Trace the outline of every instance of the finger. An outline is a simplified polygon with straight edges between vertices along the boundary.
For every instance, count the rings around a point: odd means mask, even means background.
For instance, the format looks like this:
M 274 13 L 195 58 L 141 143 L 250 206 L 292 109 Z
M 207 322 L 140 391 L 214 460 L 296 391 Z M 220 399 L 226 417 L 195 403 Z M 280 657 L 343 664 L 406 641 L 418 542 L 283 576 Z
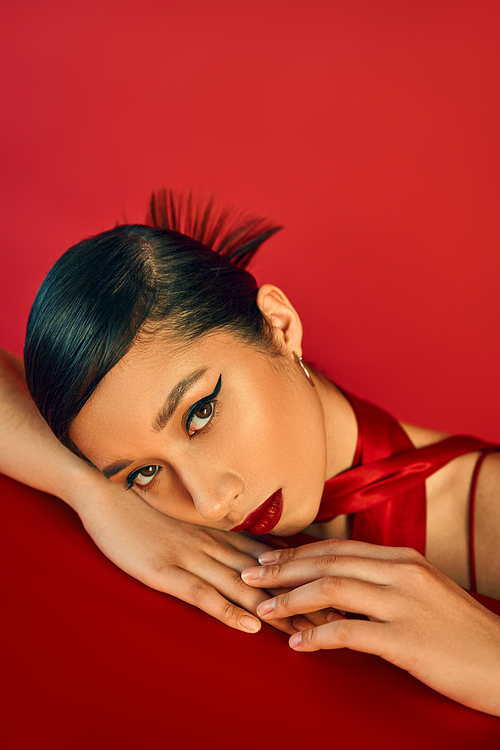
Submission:
M 204 537 L 200 547 L 207 554 L 215 560 L 220 562 L 240 572 L 247 567 L 256 565 L 258 556 L 264 551 L 271 549 L 265 545 L 255 543 L 238 532 L 233 534 L 226 532 L 221 532 L 220 535 L 211 530 L 209 534 Z
M 308 652 L 326 649 L 347 648 L 358 651 L 379 655 L 383 652 L 384 644 L 388 634 L 386 624 L 361 620 L 352 620 L 341 618 L 328 624 L 316 627 L 304 628 L 289 639 L 289 646 L 295 650 Z
M 168 593 L 196 607 L 230 627 L 241 631 L 254 633 L 260 631 L 261 623 L 256 617 L 227 599 L 210 584 L 191 573 L 182 569 L 176 570 L 175 582 L 170 580 Z
M 329 615 L 336 611 L 329 607 L 324 609 L 306 613 L 302 613 L 302 617 L 307 621 L 309 628 L 313 625 L 319 625 L 324 624 L 329 621 Z M 282 588 L 278 589 L 265 589 L 273 597 L 292 590 L 291 588 Z M 263 601 L 266 601 L 265 597 Z
M 351 578 L 355 578 L 382 585 L 387 585 L 394 581 L 396 573 L 395 567 L 398 563 L 393 560 L 369 559 L 362 557 L 330 554 L 294 560 L 257 567 L 253 566 L 242 571 L 241 575 L 243 580 L 250 586 L 268 589 L 286 587 L 296 587 L 327 576 L 335 576 Z
M 297 631 L 301 632 L 310 628 L 314 627 L 314 624 L 308 619 L 304 617 L 294 617 L 292 620 L 292 624 Z
M 328 622 L 328 615 L 335 610 L 329 608 L 318 610 L 313 612 L 303 613 L 303 617 L 307 620 L 309 628 L 312 624 L 319 625 Z M 266 589 L 265 591 L 275 597 L 292 590 L 292 588 L 280 588 L 276 589 Z
M 299 631 L 331 622 L 337 619 L 343 619 L 345 612 L 340 612 L 331 608 L 327 608 L 318 612 L 305 614 L 301 617 L 292 617 L 292 623 L 294 628 Z
M 270 617 L 275 618 L 290 617 L 328 607 L 343 611 L 360 613 L 376 620 L 385 620 L 384 616 L 390 603 L 390 588 L 359 580 L 332 576 L 323 578 L 304 585 L 259 604 L 257 611 L 258 616 L 266 620 Z
M 201 586 L 208 586 L 224 598 L 224 602 L 244 608 L 248 616 L 256 615 L 257 607 L 260 603 L 268 598 L 267 592 L 251 588 L 242 581 L 239 571 L 209 558 L 210 562 L 205 561 L 203 579 L 196 577 Z M 295 632 L 291 620 L 282 618 L 267 618 L 267 622 L 274 627 L 289 634 Z M 249 629 L 250 621 L 244 620 L 245 629 L 250 632 L 258 632 Z
M 239 574 L 249 566 L 254 567 L 257 563 L 257 558 L 230 546 L 226 544 L 224 546 L 217 544 L 213 548 L 204 550 L 215 562 L 220 563 L 238 573 Z
M 413 549 L 397 547 L 390 547 L 352 540 L 329 539 L 311 543 L 299 547 L 268 551 L 259 556 L 259 561 L 261 565 L 287 562 L 293 560 L 302 559 L 331 554 L 339 556 L 343 555 L 364 557 L 368 559 L 393 560 L 402 561 L 408 558 L 423 557 Z
M 332 617 L 342 616 L 345 615 L 345 612 L 340 613 L 338 610 L 328 607 L 314 612 L 306 613 L 302 616 L 305 618 L 311 623 L 317 626 L 324 624 L 331 621 Z
M 228 532 L 213 530 L 211 530 L 211 534 L 221 542 L 224 547 L 226 547 L 228 543 L 237 550 L 238 550 L 256 559 L 262 554 L 268 551 L 272 551 L 273 548 L 253 537 L 247 535 L 241 532 Z
M 249 612 L 257 615 L 257 606 L 268 598 L 268 593 L 264 591 L 247 586 L 241 578 L 239 571 L 234 571 L 226 566 L 218 563 L 214 562 L 209 571 L 211 582 L 223 596 L 243 607 Z M 280 630 L 289 633 L 293 633 L 294 629 L 290 618 L 279 618 L 267 618 L 265 622 Z
M 308 621 L 308 627 L 312 624 L 317 625 L 323 624 L 330 621 L 329 617 L 332 613 L 336 613 L 340 612 L 329 607 L 328 608 L 307 613 L 303 613 L 303 617 Z M 292 588 L 278 588 L 274 589 L 265 589 L 273 597 L 274 597 L 292 590 Z M 340 615 L 345 615 L 345 612 L 341 612 Z
M 214 564 L 207 568 L 205 563 L 206 579 L 216 586 L 218 590 L 230 599 L 245 607 L 249 611 L 256 614 L 258 604 L 267 599 L 269 594 L 274 596 L 290 590 L 290 588 L 261 589 L 247 585 L 241 578 L 241 571 L 249 565 L 254 565 L 257 560 L 225 547 L 216 549 L 222 564 L 215 558 L 211 556 Z M 267 620 L 268 624 L 284 632 L 293 633 L 294 629 L 290 619 L 281 621 Z M 314 620 L 315 624 L 322 624 L 325 620 L 320 618 Z
M 273 551 L 273 547 L 254 537 L 246 534 L 243 532 L 235 532 L 231 534 L 231 543 L 236 547 L 256 558 L 268 551 Z

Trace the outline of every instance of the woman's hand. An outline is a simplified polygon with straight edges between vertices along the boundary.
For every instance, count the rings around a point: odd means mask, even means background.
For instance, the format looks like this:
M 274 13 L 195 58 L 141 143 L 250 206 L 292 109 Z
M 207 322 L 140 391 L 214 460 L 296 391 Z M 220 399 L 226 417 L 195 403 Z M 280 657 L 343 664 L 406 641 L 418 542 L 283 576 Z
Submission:
M 268 598 L 268 593 L 251 587 L 242 581 L 240 573 L 246 567 L 257 564 L 257 556 L 272 548 L 242 534 L 215 530 L 175 520 L 161 513 L 146 503 L 133 491 L 124 492 L 122 487 L 107 480 L 97 470 L 90 469 L 75 487 L 75 493 L 87 495 L 87 502 L 74 502 L 87 531 L 101 551 L 121 569 L 150 587 L 174 596 L 199 608 L 232 628 L 249 632 L 257 632 L 262 624 L 255 615 L 258 604 Z M 296 632 L 289 618 L 266 618 L 271 625 L 290 634 Z
M 459 586 L 414 550 L 379 546 L 355 541 L 327 540 L 296 548 L 269 552 L 260 557 L 261 566 L 243 570 L 242 577 L 249 585 L 262 588 L 289 587 L 294 589 L 258 605 L 257 614 L 264 619 L 292 617 L 308 611 L 331 607 L 327 623 L 315 626 L 300 617 L 293 619 L 294 626 L 301 631 L 290 638 L 290 646 L 301 652 L 344 647 L 377 655 L 400 667 L 439 692 L 467 706 L 500 716 L 500 619 L 472 598 Z M 370 619 L 348 619 L 342 615 L 346 612 L 362 613 Z

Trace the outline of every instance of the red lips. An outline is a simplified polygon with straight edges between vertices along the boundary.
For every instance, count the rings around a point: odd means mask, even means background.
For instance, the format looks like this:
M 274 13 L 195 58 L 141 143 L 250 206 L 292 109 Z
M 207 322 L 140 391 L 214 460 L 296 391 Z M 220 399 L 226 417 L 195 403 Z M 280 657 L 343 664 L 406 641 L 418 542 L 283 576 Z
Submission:
M 268 534 L 278 523 L 281 517 L 283 508 L 283 503 L 282 490 L 279 489 L 255 510 L 247 516 L 241 524 L 231 529 L 231 531 L 245 531 L 251 534 L 258 535 Z

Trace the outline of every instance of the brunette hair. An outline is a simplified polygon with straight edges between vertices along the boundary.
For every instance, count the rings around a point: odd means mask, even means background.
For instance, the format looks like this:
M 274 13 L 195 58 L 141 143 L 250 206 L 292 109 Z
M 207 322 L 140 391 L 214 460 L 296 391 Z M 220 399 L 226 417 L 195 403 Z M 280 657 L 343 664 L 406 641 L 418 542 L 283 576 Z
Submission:
M 205 201 L 163 189 L 152 195 L 147 225 L 122 225 L 80 242 L 65 252 L 48 273 L 37 294 L 29 316 L 24 353 L 27 384 L 33 400 L 54 434 L 74 452 L 79 453 L 67 434 L 72 422 L 105 376 L 128 351 L 136 338 L 168 326 L 168 330 L 189 342 L 213 330 L 231 331 L 246 341 L 274 351 L 271 329 L 256 302 L 258 288 L 254 278 L 245 268 L 263 241 L 280 229 L 263 219 L 238 213 L 232 209 L 215 210 L 212 198 Z

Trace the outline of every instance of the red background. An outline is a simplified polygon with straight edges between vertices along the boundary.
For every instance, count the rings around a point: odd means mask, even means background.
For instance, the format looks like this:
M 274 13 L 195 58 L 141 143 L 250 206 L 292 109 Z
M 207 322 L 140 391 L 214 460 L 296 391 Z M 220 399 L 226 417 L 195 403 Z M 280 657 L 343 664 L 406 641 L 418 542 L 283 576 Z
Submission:
M 258 279 L 281 285 L 304 318 L 306 355 L 345 387 L 381 405 L 405 421 L 500 441 L 499 351 L 498 332 L 500 121 L 500 6 L 496 0 L 299 0 L 142 0 L 23 0 L 0 9 L 2 227 L 0 293 L 0 346 L 20 352 L 29 304 L 47 269 L 70 244 L 122 220 L 143 221 L 150 189 L 165 185 L 217 193 L 221 201 L 271 217 L 286 228 L 264 247 L 255 267 Z M 274 633 L 253 638 L 230 632 L 182 604 L 142 588 L 101 558 L 62 504 L 32 493 L 18 492 L 21 511 L 9 521 L 20 529 L 10 541 L 14 557 L 22 544 L 26 575 L 12 592 L 12 637 L 21 639 L 29 656 L 19 662 L 19 728 L 46 737 L 60 727 L 60 747 L 101 746 L 162 746 L 174 725 L 198 737 L 225 737 L 229 747 L 246 747 L 251 726 L 252 744 L 335 737 L 355 747 L 361 719 L 335 715 L 336 692 L 321 705 L 322 726 L 331 722 L 333 735 L 307 734 L 314 721 L 314 701 L 299 714 L 307 695 L 293 679 L 298 663 Z M 300 674 L 316 698 L 325 693 L 338 670 L 358 697 L 356 705 L 369 724 L 395 696 L 368 708 L 380 679 L 413 680 L 381 662 L 363 688 L 363 656 L 311 656 Z M 427 714 L 426 742 L 456 729 L 455 747 L 471 747 L 464 716 L 484 718 L 483 748 L 498 730 L 498 722 L 454 705 L 419 685 L 423 705 L 439 706 L 439 721 Z M 405 707 L 398 698 L 403 723 L 397 729 L 390 709 L 383 733 L 397 743 L 408 726 L 418 740 L 421 708 Z M 200 634 L 201 652 L 178 645 L 169 626 L 179 614 L 185 638 Z M 53 603 L 38 602 L 30 565 L 41 564 L 42 588 L 54 596 Z M 228 691 L 226 659 L 250 673 Z M 53 545 L 53 560 L 36 530 L 23 528 L 36 517 Z M 273 721 L 265 711 L 284 690 L 292 692 Z M 75 538 L 75 559 L 60 540 L 60 527 Z M 49 717 L 44 699 L 54 689 L 59 713 Z M 68 586 L 56 576 L 62 559 L 68 568 Z M 88 622 L 77 604 L 85 589 Z M 189 669 L 171 668 L 181 653 Z M 135 642 L 131 667 L 121 660 Z M 126 606 L 127 596 L 135 603 L 132 616 Z M 65 691 L 63 675 L 74 675 Z M 78 727 L 80 740 L 67 738 Z

